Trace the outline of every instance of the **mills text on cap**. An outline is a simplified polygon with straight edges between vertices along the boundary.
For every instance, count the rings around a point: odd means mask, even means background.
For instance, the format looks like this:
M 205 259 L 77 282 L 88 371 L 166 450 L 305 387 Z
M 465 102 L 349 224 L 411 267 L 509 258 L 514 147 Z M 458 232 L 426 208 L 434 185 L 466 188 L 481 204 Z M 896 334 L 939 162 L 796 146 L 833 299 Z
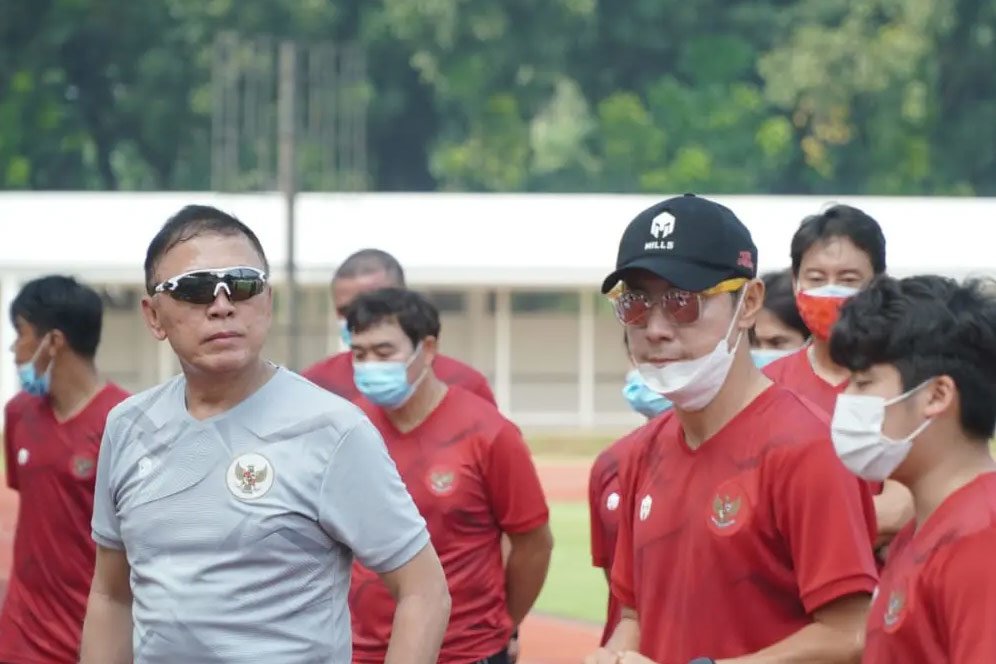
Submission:
M 637 215 L 624 231 L 619 247 L 616 268 L 602 283 L 602 293 L 609 293 L 629 270 L 642 269 L 650 272 L 677 288 L 695 292 L 706 290 L 725 280 L 738 277 L 753 278 L 757 275 L 757 250 L 749 231 L 731 210 L 713 201 L 689 193 L 656 204 Z

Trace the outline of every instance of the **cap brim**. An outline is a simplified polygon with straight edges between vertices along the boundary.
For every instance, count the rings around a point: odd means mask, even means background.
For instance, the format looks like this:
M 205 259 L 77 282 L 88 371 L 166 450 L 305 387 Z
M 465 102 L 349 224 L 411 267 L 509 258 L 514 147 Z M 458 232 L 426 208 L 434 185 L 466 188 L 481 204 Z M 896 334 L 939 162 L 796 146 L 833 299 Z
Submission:
M 680 289 L 695 292 L 707 290 L 731 276 L 729 271 L 709 266 L 677 259 L 664 259 L 644 256 L 633 260 L 609 274 L 603 282 L 601 293 L 608 294 L 628 272 L 635 270 L 645 270 L 666 281 L 671 285 Z

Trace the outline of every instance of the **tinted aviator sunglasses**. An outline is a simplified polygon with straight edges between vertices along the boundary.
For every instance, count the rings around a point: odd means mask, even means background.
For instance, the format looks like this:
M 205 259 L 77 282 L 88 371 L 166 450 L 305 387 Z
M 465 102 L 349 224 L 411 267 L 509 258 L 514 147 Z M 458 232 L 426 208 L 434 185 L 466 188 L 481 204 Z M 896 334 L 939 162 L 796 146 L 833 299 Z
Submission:
M 673 288 L 667 290 L 657 298 L 653 298 L 643 291 L 631 290 L 621 282 L 608 296 L 618 320 L 625 325 L 641 325 L 645 323 L 654 305 L 659 302 L 666 314 L 680 326 L 695 323 L 701 316 L 703 298 L 722 293 L 732 293 L 738 291 L 749 280 L 742 278 L 726 280 L 707 290 L 696 292 Z
M 253 267 L 239 266 L 207 270 L 192 271 L 165 280 L 154 287 L 153 294 L 165 293 L 178 300 L 195 304 L 205 305 L 213 302 L 223 289 L 231 302 L 245 301 L 263 292 L 267 282 L 267 274 L 263 271 Z

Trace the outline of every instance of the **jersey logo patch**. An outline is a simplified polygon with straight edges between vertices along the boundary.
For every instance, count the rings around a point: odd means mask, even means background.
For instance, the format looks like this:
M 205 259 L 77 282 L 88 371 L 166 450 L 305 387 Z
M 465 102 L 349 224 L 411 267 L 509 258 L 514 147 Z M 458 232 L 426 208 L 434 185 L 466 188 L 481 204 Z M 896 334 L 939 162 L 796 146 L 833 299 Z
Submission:
M 18 449 L 17 458 L 17 463 L 22 466 L 26 464 L 30 458 L 30 454 L 28 450 L 24 448 Z
M 266 494 L 272 486 L 275 478 L 273 468 L 269 461 L 261 455 L 253 453 L 246 453 L 233 460 L 226 475 L 226 484 L 233 495 L 240 500 L 255 500 Z
M 639 517 L 640 521 L 645 521 L 649 516 L 651 511 L 652 505 L 652 499 L 650 495 L 645 495 L 640 504 Z
M 71 458 L 71 471 L 74 476 L 79 479 L 88 479 L 93 476 L 96 466 L 96 462 L 94 458 L 76 455 Z
M 884 631 L 891 633 L 898 629 L 906 617 L 907 598 L 905 593 L 893 590 L 890 594 L 888 598 L 883 616 Z
M 709 527 L 714 533 L 724 536 L 729 536 L 739 532 L 749 520 L 750 512 L 750 507 L 748 499 L 741 487 L 736 482 L 727 482 L 720 487 L 714 496 L 709 507 L 708 520 Z
M 456 485 L 456 473 L 452 469 L 437 467 L 430 470 L 427 479 L 427 483 L 430 490 L 437 496 L 446 496 L 451 494 L 455 491 Z
M 606 506 L 609 511 L 615 511 L 618 507 L 620 503 L 620 497 L 617 492 L 613 492 L 607 497 Z

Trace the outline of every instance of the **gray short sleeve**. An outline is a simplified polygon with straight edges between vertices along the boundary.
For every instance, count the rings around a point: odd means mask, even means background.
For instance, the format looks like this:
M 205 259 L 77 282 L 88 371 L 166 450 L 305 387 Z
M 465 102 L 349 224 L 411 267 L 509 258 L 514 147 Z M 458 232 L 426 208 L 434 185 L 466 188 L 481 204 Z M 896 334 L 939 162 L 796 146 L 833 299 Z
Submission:
M 365 418 L 346 433 L 331 457 L 324 475 L 319 504 L 319 521 L 329 535 L 347 546 L 364 566 L 378 573 L 386 573 L 397 569 L 408 562 L 430 542 L 426 525 L 387 451 L 381 436 L 370 422 Z
M 111 480 L 114 454 L 113 433 L 115 428 L 113 420 L 113 410 L 106 424 L 98 456 L 92 522 L 92 538 L 99 546 L 121 550 L 125 549 L 121 536 L 121 528 Z

